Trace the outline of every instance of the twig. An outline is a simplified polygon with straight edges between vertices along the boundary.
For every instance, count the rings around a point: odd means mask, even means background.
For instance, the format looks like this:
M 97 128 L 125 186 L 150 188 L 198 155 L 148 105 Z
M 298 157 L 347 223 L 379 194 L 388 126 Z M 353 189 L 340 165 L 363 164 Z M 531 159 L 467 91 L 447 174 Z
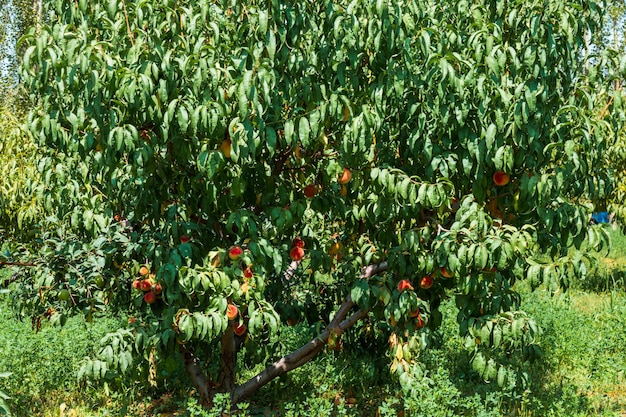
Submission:
M 38 264 L 31 262 L 20 262 L 4 261 L 0 261 L 0 267 L 5 266 L 10 266 L 27 267 L 31 267 L 38 266 Z
M 134 40 L 130 27 L 128 15 L 126 5 L 124 0 L 122 0 L 123 9 L 124 11 L 127 29 L 130 41 L 132 46 L 134 46 Z

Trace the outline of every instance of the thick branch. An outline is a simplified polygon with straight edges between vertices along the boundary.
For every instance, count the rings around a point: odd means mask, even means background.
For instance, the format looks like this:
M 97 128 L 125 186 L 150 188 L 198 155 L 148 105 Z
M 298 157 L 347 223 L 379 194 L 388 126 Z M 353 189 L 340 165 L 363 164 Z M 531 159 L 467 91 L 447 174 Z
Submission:
M 187 372 L 194 384 L 194 385 L 200 394 L 203 403 L 208 404 L 212 402 L 212 393 L 210 389 L 210 382 L 206 377 L 201 369 L 200 362 L 191 350 L 187 349 L 184 345 L 181 345 L 180 351 L 184 361 L 185 368 Z
M 326 344 L 330 335 L 331 329 L 336 329 L 347 315 L 350 309 L 355 305 L 349 295 L 341 306 L 331 322 L 324 331 L 318 336 L 299 349 L 290 354 L 283 357 L 249 380 L 245 383 L 237 387 L 233 393 L 230 403 L 235 404 L 250 395 L 262 386 L 279 376 L 284 374 L 302 365 L 310 360 L 318 354 Z
M 229 393 L 233 391 L 235 387 L 235 377 L 236 349 L 233 321 L 230 321 L 226 331 L 221 338 L 221 362 L 220 385 L 222 390 Z
M 349 311 L 356 305 L 348 295 L 333 318 L 333 319 L 322 333 L 302 347 L 288 355 L 284 356 L 261 372 L 234 390 L 231 400 L 231 404 L 236 404 L 272 380 L 290 371 L 303 365 L 315 357 L 323 348 L 327 343 L 332 331 L 336 334 L 340 335 L 359 320 L 367 315 L 369 311 L 363 311 L 359 310 L 347 319 Z M 387 262 L 376 265 L 371 265 L 363 269 L 359 278 L 368 278 L 387 269 Z
M 320 337 L 325 335 L 324 344 L 328 343 L 331 332 L 334 332 L 338 337 L 342 334 L 349 328 L 354 325 L 357 321 L 364 317 L 368 315 L 369 310 L 358 310 L 351 316 L 342 321 L 338 326 L 333 329 L 327 328 L 325 332 L 320 335 Z M 298 368 L 314 358 L 320 351 L 317 351 L 301 358 L 295 365 L 292 369 Z

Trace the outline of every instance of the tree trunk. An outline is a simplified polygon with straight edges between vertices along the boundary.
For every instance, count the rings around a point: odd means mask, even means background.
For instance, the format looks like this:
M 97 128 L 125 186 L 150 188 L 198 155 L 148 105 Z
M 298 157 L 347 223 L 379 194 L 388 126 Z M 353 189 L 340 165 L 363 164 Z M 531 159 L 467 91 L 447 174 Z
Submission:
M 234 392 L 235 384 L 236 347 L 234 333 L 234 325 L 232 320 L 231 320 L 226 331 L 221 338 L 221 362 L 220 385 L 220 390 L 230 393 Z

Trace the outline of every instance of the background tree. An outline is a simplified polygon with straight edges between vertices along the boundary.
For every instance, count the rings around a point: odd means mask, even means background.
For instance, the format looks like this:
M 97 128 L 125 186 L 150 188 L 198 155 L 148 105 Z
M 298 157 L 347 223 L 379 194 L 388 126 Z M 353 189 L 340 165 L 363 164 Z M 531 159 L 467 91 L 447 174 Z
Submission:
M 605 208 L 611 212 L 614 216 L 614 220 L 620 223 L 623 227 L 626 223 L 626 138 L 622 129 L 618 134 L 617 139 L 612 147 L 608 157 L 609 163 L 612 167 L 614 172 L 616 186 L 614 192 L 608 196 L 608 203 Z M 608 17 L 604 32 L 603 42 L 600 43 L 600 49 L 612 49 L 619 52 L 623 58 L 626 47 L 626 41 L 623 36 L 624 30 L 624 21 L 626 6 L 621 2 L 613 1 L 608 3 Z M 623 79 L 619 78 L 614 85 L 614 89 L 621 90 L 623 87 Z
M 217 391 L 229 391 L 235 404 L 272 379 L 314 358 L 326 345 L 341 349 L 344 332 L 355 325 L 389 343 L 391 367 L 406 390 L 420 373 L 419 352 L 431 343 L 442 318 L 438 308 L 443 297 L 454 296 L 460 311 L 457 318 L 476 372 L 501 384 L 520 375 L 513 372 L 516 360 L 536 357 L 538 325 L 522 311 L 513 284 L 524 277 L 553 290 L 586 273 L 587 264 L 581 248 L 595 248 L 606 242 L 601 230 L 588 226 L 593 200 L 610 188 L 604 156 L 618 129 L 621 112 L 620 93 L 611 89 L 617 68 L 610 53 L 593 58 L 584 77 L 580 57 L 585 34 L 600 29 L 600 6 L 593 1 L 329 2 L 282 4 L 276 1 L 101 1 L 51 2 L 48 24 L 26 36 L 22 77 L 34 100 L 26 125 L 41 147 L 37 163 L 42 179 L 38 201 L 50 216 L 37 226 L 37 239 L 14 254 L 38 266 L 21 272 L 12 290 L 17 309 L 36 323 L 46 317 L 61 324 L 67 315 L 81 313 L 90 321 L 104 310 L 121 309 L 133 315 L 128 327 L 110 335 L 98 357 L 86 363 L 81 375 L 151 379 L 181 359 L 198 391 L 209 403 Z M 317 324 L 317 334 L 302 348 L 282 358 L 271 357 L 281 324 L 304 319 Z M 270 365 L 249 381 L 236 380 L 236 354 Z M 601 115 L 594 110 L 601 101 L 609 104 Z
M 34 23 L 32 3 L 20 0 L 0 1 L 0 97 L 0 164 L 2 168 L 0 178 L 0 232 L 3 238 L 10 241 L 28 241 L 35 236 L 31 225 L 42 220 L 44 216 L 41 204 L 37 201 L 36 192 L 40 185 L 36 164 L 37 147 L 32 137 L 27 134 L 24 128 L 24 124 L 29 107 L 28 102 L 28 94 L 19 81 L 18 69 L 20 64 L 20 57 L 25 49 L 17 45 L 19 37 L 24 35 Z

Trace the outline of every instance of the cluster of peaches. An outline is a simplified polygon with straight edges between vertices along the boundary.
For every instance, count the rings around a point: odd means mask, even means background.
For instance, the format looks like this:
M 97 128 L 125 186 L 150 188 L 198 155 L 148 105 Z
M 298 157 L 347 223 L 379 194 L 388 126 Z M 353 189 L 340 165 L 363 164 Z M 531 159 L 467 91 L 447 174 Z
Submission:
M 132 284 L 133 288 L 139 291 L 144 292 L 144 301 L 148 304 L 153 304 L 161 297 L 162 291 L 162 287 L 160 283 L 156 282 L 155 275 L 151 272 L 146 265 L 140 267 L 139 273 L 139 277 L 134 280 Z
M 291 260 L 298 262 L 299 261 L 303 258 L 305 253 L 304 249 L 305 243 L 300 237 L 296 237 L 293 241 L 292 243 L 292 247 L 289 253 Z
M 421 289 L 426 290 L 430 289 L 434 284 L 434 279 L 432 275 L 425 275 L 419 280 L 418 285 Z M 412 291 L 415 289 L 410 280 L 406 279 L 403 279 L 398 282 L 397 287 L 398 292 L 408 291 Z M 416 326 L 421 329 L 424 325 L 424 322 L 420 314 L 419 308 L 410 313 L 410 317 L 416 319 Z M 448 270 L 446 267 L 442 267 L 440 270 L 441 277 L 446 278 L 451 278 L 455 275 L 453 272 Z M 395 325 L 393 322 L 390 324 Z
M 245 294 L 248 291 L 249 285 L 248 281 L 255 276 L 251 265 L 243 265 L 242 268 L 243 277 L 247 280 L 240 285 L 240 291 Z M 244 252 L 240 246 L 232 246 L 227 253 L 229 259 L 233 262 L 239 262 L 240 259 Z
M 226 315 L 229 321 L 234 321 L 239 315 L 239 311 L 237 306 L 233 304 L 227 304 Z M 242 336 L 246 332 L 247 328 L 246 324 L 240 321 L 236 321 L 233 328 L 235 334 L 238 336 Z

